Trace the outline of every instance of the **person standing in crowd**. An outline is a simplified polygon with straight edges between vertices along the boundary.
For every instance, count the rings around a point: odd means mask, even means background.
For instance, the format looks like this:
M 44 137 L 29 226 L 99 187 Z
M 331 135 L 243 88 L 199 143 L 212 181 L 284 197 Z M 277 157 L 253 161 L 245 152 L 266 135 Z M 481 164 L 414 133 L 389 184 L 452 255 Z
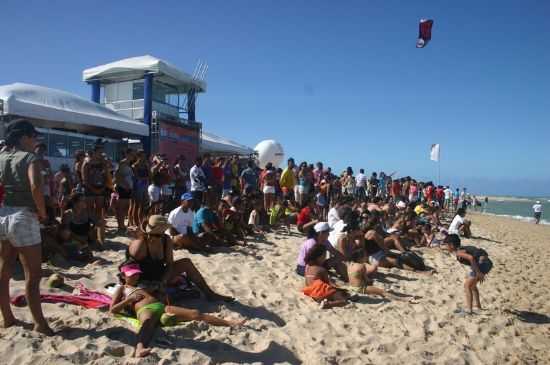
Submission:
M 187 174 L 187 170 L 185 166 L 185 162 L 186 160 L 184 155 L 177 156 L 177 158 L 173 167 L 174 185 L 174 195 L 173 193 L 175 199 L 179 199 L 182 194 L 186 192 L 186 185 L 188 177 Z
M 260 176 L 260 186 L 264 196 L 264 211 L 269 212 L 275 201 L 275 195 L 276 191 L 275 186 L 275 171 L 273 167 L 272 163 L 268 163 L 265 168 L 262 172 Z
M 312 171 L 313 179 L 313 184 L 314 190 L 312 190 L 316 193 L 319 192 L 319 188 L 321 183 L 321 181 L 323 178 L 323 164 L 322 162 L 318 162 L 317 161 L 316 166 Z
M 59 216 L 62 217 L 66 208 L 66 205 L 72 192 L 73 188 L 73 181 L 70 169 L 68 165 L 64 164 L 60 168 L 60 169 L 55 175 L 54 179 L 56 183 L 55 188 L 57 204 L 59 208 Z
M 449 211 L 452 209 L 452 191 L 449 186 L 445 186 L 447 187 L 444 190 L 444 194 L 445 202 L 443 208 Z
M 410 203 L 413 203 L 418 201 L 419 199 L 418 195 L 419 191 L 417 183 L 417 181 L 413 179 L 410 184 L 408 198 Z
M 190 171 L 191 193 L 193 196 L 194 205 L 193 210 L 197 210 L 200 206 L 203 200 L 203 195 L 206 190 L 207 186 L 206 176 L 202 168 L 202 159 L 199 155 L 195 160 L 195 164 L 191 167 Z
M 247 168 L 242 171 L 240 178 L 241 192 L 245 195 L 249 195 L 249 194 L 257 192 L 258 188 L 258 176 L 254 168 L 254 163 L 251 159 L 247 163 Z
M 222 196 L 222 190 L 224 175 L 223 169 L 224 161 L 224 157 L 220 157 L 216 159 L 214 164 L 211 168 L 212 174 L 211 184 L 212 196 L 213 199 L 220 199 Z
M 367 180 L 364 169 L 360 169 L 359 172 L 356 177 L 356 197 L 361 201 L 365 201 L 366 198 Z
M 387 178 L 388 178 L 384 172 L 380 172 L 378 182 L 377 192 L 375 196 L 377 196 L 383 199 L 385 199 L 387 195 L 386 196 L 387 190 Z M 373 173 L 373 176 L 376 177 L 375 173 Z
M 353 175 L 353 171 L 352 167 L 348 166 L 343 176 L 342 181 L 342 186 L 344 195 L 353 196 L 355 195 L 355 179 Z
M 534 213 L 535 223 L 535 224 L 539 224 L 542 216 L 543 211 L 543 207 L 540 201 L 536 201 L 532 208 Z
M 73 170 L 75 175 L 75 178 L 74 185 L 77 191 L 82 192 L 83 192 L 83 187 L 82 170 L 82 166 L 84 162 L 86 155 L 84 151 L 80 150 L 79 150 L 75 152 L 75 161 L 73 166 Z
M 233 193 L 238 195 L 240 192 L 240 173 L 239 156 L 235 154 L 231 160 L 232 179 L 231 183 L 232 191 Z
M 46 206 L 47 213 L 49 223 L 55 219 L 54 206 L 54 202 L 52 198 L 52 184 L 53 174 L 51 168 L 50 162 L 46 158 L 47 151 L 47 147 L 44 143 L 40 143 L 35 146 L 34 152 L 38 163 L 41 169 L 42 181 L 42 189 Z
M 114 175 L 115 190 L 118 197 L 115 204 L 115 211 L 118 227 L 118 231 L 124 233 L 126 229 L 125 221 L 126 217 L 129 213 L 130 201 L 133 195 L 134 185 L 134 173 L 131 165 L 135 162 L 135 152 L 128 148 L 125 152 L 125 156 L 119 163 Z
M 106 195 L 108 192 L 109 177 L 110 175 L 107 163 L 103 155 L 104 143 L 100 138 L 95 143 L 93 150 L 90 152 L 89 157 L 84 160 L 82 167 L 82 177 L 84 185 L 85 194 L 87 198 L 87 202 L 90 215 L 96 223 L 97 235 L 97 241 L 100 245 L 104 245 L 105 235 L 105 224 L 104 220 L 106 201 Z
M 203 193 L 203 202 L 207 201 L 212 198 L 213 192 L 214 178 L 212 168 L 211 157 L 209 153 L 205 153 L 202 160 L 202 169 L 205 176 L 205 189 Z
M 225 197 L 230 195 L 233 191 L 233 181 L 234 179 L 232 165 L 231 160 L 228 158 L 224 160 L 222 167 L 223 176 L 222 191 L 222 197 Z
M 1 254 L 0 267 L 0 309 L 3 319 L 3 326 L 6 328 L 14 325 L 16 321 L 10 306 L 10 297 L 9 284 L 18 256 L 24 268 L 26 299 L 34 321 L 34 330 L 49 336 L 54 335 L 44 316 L 41 306 L 39 286 L 42 273 L 41 267 L 42 253 L 40 226 L 39 220 L 47 222 L 47 215 L 42 186 L 41 166 L 33 152 L 36 142 L 36 138 L 38 134 L 31 123 L 25 120 L 19 120 L 8 125 L 6 132 L 6 142 L 7 148 L 0 152 L 0 180 L 5 190 L 4 206 L 0 210 L 0 250 Z
M 149 182 L 149 168 L 145 151 L 141 150 L 137 152 L 135 161 L 132 165 L 134 180 L 134 187 L 132 197 L 130 204 L 130 209 L 128 227 L 139 227 L 145 214 L 145 204 Z

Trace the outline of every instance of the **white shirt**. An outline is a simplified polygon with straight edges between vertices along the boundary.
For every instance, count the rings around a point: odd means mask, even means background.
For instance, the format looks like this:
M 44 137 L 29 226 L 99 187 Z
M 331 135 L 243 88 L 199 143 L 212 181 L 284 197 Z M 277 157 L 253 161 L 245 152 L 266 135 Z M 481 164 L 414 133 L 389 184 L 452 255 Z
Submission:
M 340 220 L 334 224 L 333 230 L 329 233 L 328 241 L 330 242 L 333 247 L 337 248 L 338 242 L 342 236 L 343 237 L 346 233 L 342 231 L 344 229 L 346 225 L 343 220 Z
M 542 213 L 543 208 L 542 204 L 534 204 L 532 208 L 535 213 Z
M 448 233 L 451 234 L 455 234 L 459 235 L 459 229 L 460 225 L 464 224 L 464 218 L 457 214 L 453 219 L 449 227 Z
M 340 220 L 337 209 L 334 207 L 330 209 L 328 213 L 328 223 L 330 228 L 332 229 L 336 223 Z
M 367 182 L 367 178 L 364 174 L 360 173 L 356 176 L 356 187 L 360 187 L 364 188 L 365 187 Z
M 204 182 L 206 179 L 204 172 L 200 166 L 194 165 L 190 170 L 191 191 L 205 191 L 206 189 Z
M 187 210 L 187 212 L 184 212 L 181 206 L 169 212 L 168 221 L 172 226 L 179 234 L 183 235 L 187 235 L 188 229 L 192 227 L 193 222 L 194 218 L 194 212 L 190 209 Z
M 152 184 L 148 186 L 148 193 L 149 199 L 151 203 L 158 202 L 160 199 L 161 191 L 160 187 Z
M 451 200 L 452 198 L 452 190 L 450 189 L 445 189 L 444 191 L 445 199 L 447 200 Z

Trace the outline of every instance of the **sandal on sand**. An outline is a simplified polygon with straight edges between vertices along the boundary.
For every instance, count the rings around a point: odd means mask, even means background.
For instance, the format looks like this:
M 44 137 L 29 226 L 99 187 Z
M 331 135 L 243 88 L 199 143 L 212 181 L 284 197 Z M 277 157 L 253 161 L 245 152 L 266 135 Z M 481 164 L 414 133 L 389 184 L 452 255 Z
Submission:
M 327 305 L 328 301 L 327 299 L 324 299 L 320 302 L 319 307 L 321 309 L 325 309 Z
M 468 312 L 461 308 L 454 310 L 454 312 L 453 313 L 458 316 L 461 317 L 471 316 L 473 313 Z

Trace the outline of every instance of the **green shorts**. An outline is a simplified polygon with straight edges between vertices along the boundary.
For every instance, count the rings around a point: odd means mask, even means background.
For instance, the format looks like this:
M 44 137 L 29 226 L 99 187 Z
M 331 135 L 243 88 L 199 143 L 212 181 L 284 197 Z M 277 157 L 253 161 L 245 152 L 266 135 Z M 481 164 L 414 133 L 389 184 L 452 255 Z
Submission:
M 152 312 L 159 320 L 163 313 L 164 314 L 165 309 L 165 305 L 159 302 L 154 302 L 156 303 L 152 303 L 145 305 L 139 309 L 136 313 L 136 315 L 139 320 L 140 313 L 144 311 L 144 310 L 148 310 Z

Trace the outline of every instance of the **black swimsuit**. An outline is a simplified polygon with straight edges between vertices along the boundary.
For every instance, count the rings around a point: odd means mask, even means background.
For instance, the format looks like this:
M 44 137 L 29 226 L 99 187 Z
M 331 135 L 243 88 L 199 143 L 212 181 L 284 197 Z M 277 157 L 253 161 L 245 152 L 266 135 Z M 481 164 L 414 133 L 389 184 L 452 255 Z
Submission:
M 128 247 L 126 253 L 126 259 L 134 259 L 139 265 L 142 272 L 140 276 L 140 280 L 147 281 L 161 281 L 165 274 L 167 269 L 167 264 L 165 261 L 165 256 L 161 259 L 154 258 L 150 256 L 149 248 L 147 243 L 145 243 L 147 248 L 147 256 L 143 259 L 139 261 L 134 258 L 130 256 Z M 162 239 L 163 254 L 165 250 L 167 242 L 167 236 L 163 234 Z

